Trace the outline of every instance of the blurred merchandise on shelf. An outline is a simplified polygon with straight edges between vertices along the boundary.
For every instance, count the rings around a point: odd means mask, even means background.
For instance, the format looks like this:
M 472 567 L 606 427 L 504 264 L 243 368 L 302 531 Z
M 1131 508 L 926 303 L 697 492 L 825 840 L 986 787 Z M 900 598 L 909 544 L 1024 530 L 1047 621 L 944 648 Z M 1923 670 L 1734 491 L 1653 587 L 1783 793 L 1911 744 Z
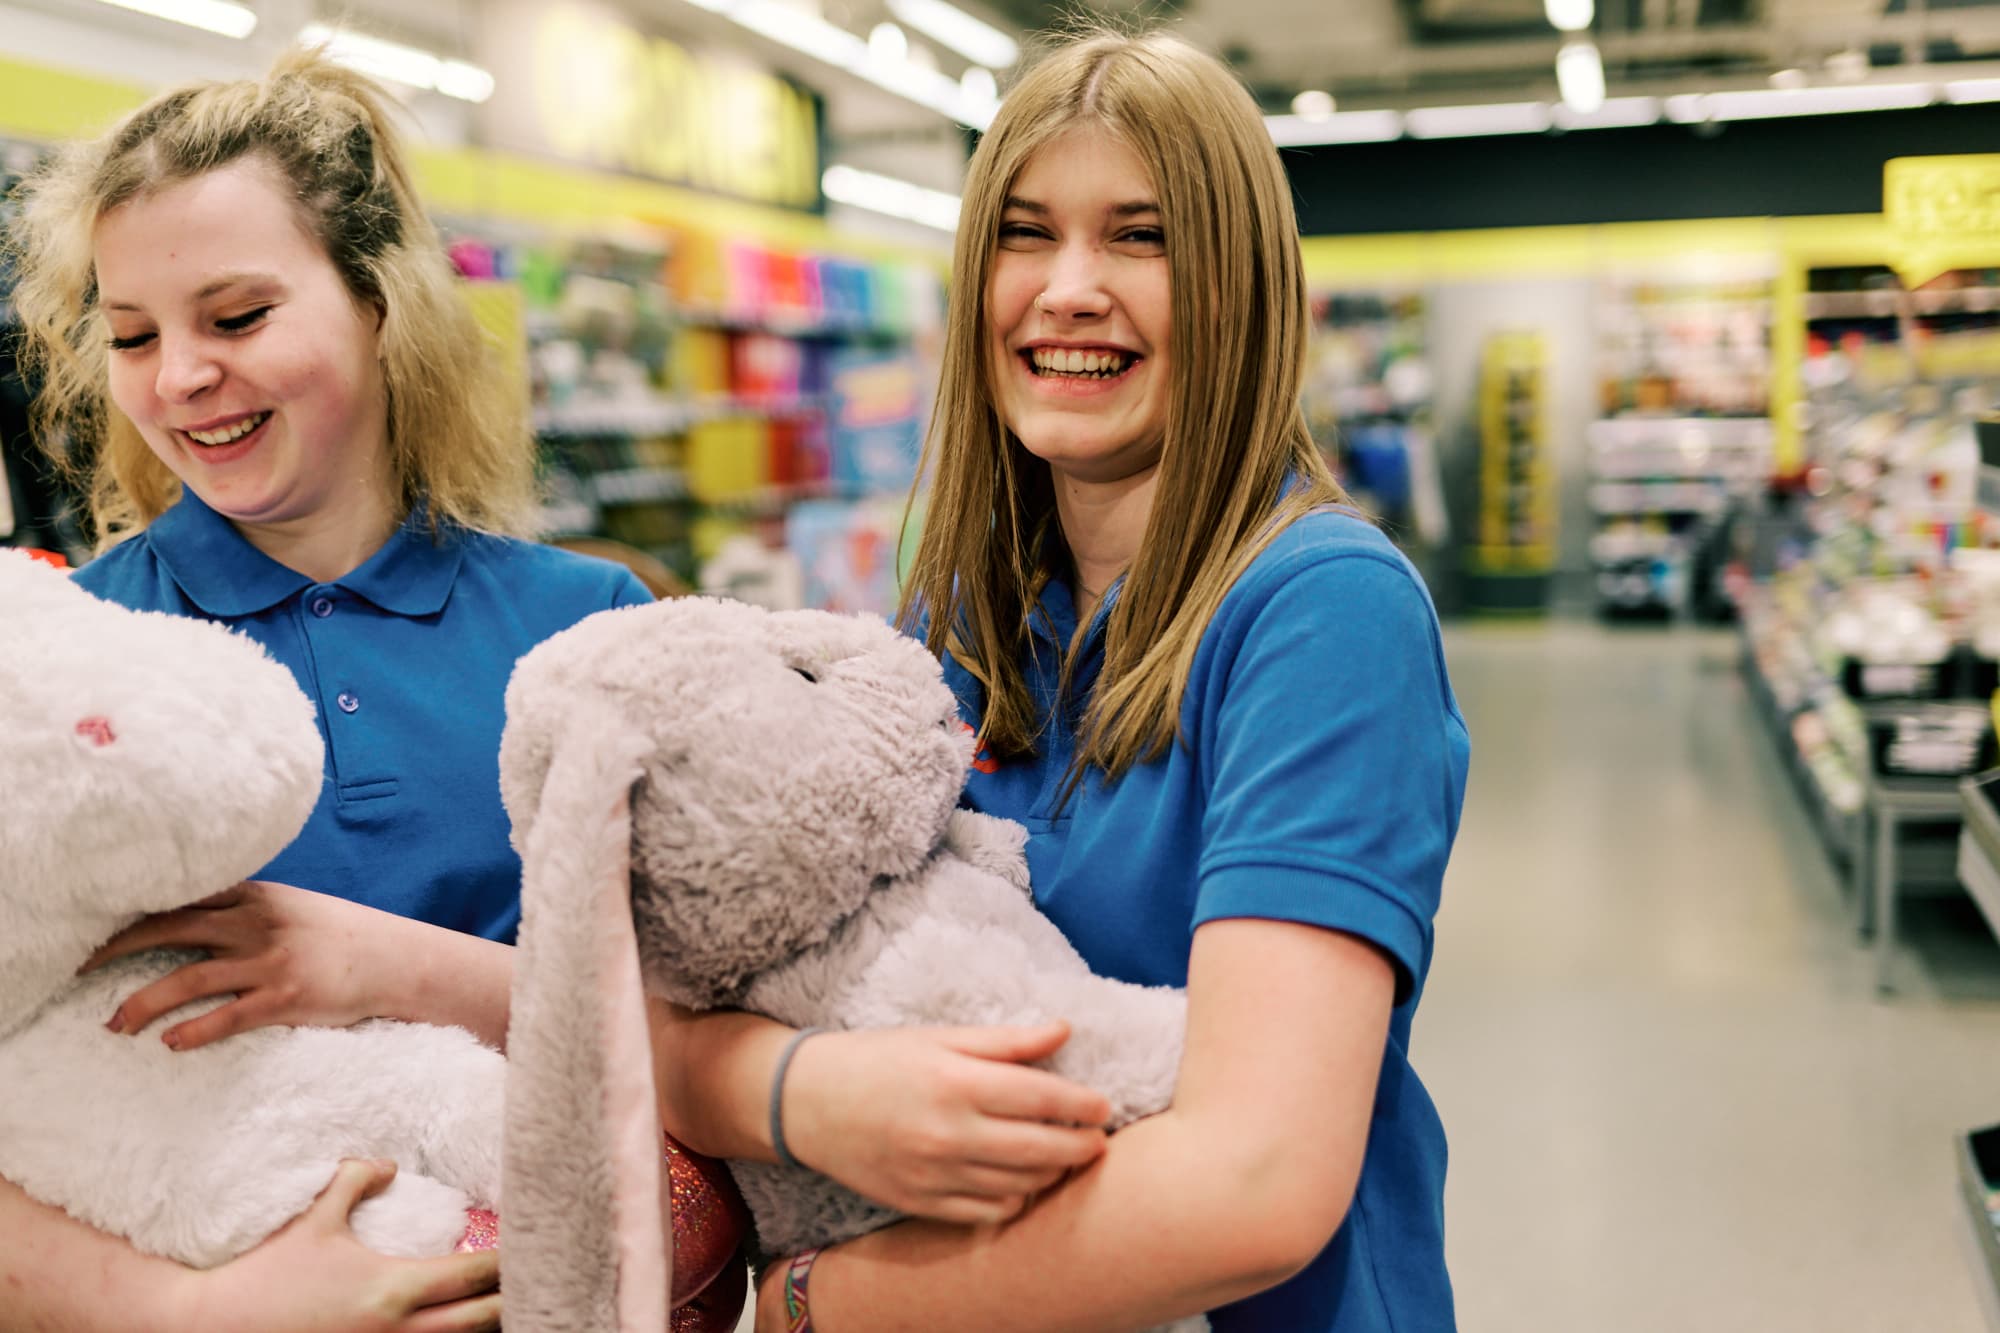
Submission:
M 1363 508 L 1383 519 L 1393 535 L 1412 537 L 1427 548 L 1441 545 L 1450 535 L 1434 438 L 1434 375 L 1427 348 L 1424 299 L 1419 293 L 1349 293 L 1314 294 L 1307 369 L 1302 399 L 1311 431 L 1345 486 Z
M 1547 606 L 1549 576 L 1554 566 L 1556 523 L 1555 476 L 1549 438 L 1546 343 L 1539 331 L 1507 331 L 1489 336 L 1483 348 L 1478 398 L 1480 463 L 1477 544 L 1473 549 L 1469 599 L 1478 609 L 1498 611 L 1542 610 Z
M 1725 619 L 1734 612 L 1723 581 L 1731 507 L 1753 501 L 1767 480 L 1771 465 L 1771 424 L 1764 418 L 1653 417 L 1632 415 L 1594 421 L 1587 430 L 1592 476 L 1590 503 L 1596 526 L 1590 545 L 1599 609 L 1608 614 L 1673 614 L 1684 611 L 1705 619 Z
M 1772 440 L 1769 420 L 1774 284 L 1768 260 L 1725 266 L 1711 259 L 1699 274 L 1608 277 L 1599 282 L 1596 304 L 1600 419 L 1589 426 L 1590 507 L 1596 525 L 1590 544 L 1598 610 L 1604 615 L 1727 619 L 1734 611 L 1723 582 L 1725 539 L 1734 506 L 1752 498 L 1770 473 Z
M 1607 279 L 1600 283 L 1596 314 L 1599 354 L 1600 412 L 1605 415 L 1760 417 L 1768 414 L 1774 283 L 1766 269 L 1728 277 Z
M 806 605 L 845 612 L 894 612 L 902 571 L 900 563 L 913 548 L 913 543 L 902 542 L 904 509 L 900 498 L 844 502 L 809 500 L 792 505 L 785 517 L 785 542 L 801 568 Z
M 808 604 L 887 614 L 896 604 L 895 560 L 877 561 L 864 548 L 880 527 L 880 505 L 891 500 L 898 512 L 915 478 L 942 322 L 942 284 L 928 266 L 780 252 L 690 228 L 633 226 L 568 236 L 522 233 L 475 221 L 452 227 L 454 260 L 468 277 L 508 282 L 521 293 L 523 357 L 548 483 L 542 526 L 550 533 L 604 535 L 643 549 L 695 584 L 782 605 L 801 587 Z M 825 575 L 789 578 L 747 556 L 754 543 L 778 562 L 787 543 L 806 567 Z M 843 565 L 823 554 L 835 528 L 848 533 Z

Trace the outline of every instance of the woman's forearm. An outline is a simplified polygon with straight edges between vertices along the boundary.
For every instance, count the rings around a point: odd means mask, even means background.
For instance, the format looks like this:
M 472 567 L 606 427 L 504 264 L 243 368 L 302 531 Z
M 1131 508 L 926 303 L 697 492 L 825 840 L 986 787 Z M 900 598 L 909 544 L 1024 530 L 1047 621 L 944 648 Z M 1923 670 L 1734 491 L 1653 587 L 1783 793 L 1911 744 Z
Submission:
M 505 1050 L 515 947 L 410 919 L 404 923 L 408 929 L 407 948 L 398 951 L 377 1016 L 463 1028 L 496 1049 Z
M 139 1253 L 122 1240 L 97 1231 L 32 1198 L 10 1182 L 0 1179 L 0 1333 L 127 1333 L 136 1328 L 172 1333 L 187 1326 L 181 1315 L 199 1275 L 171 1261 Z
M 1023 1216 L 1000 1227 L 975 1229 L 923 1222 L 907 1222 L 827 1251 L 813 1267 L 808 1289 L 814 1326 L 826 1333 L 927 1333 L 940 1328 L 976 1328 L 985 1333 L 1094 1333 L 1159 1324 L 1245 1298 L 1285 1280 L 1311 1259 L 1328 1237 L 1300 1223 L 1277 1160 L 1254 1160 L 1230 1147 L 1227 1138 L 1170 1112 L 1121 1130 L 1100 1160 L 1036 1202 Z
M 662 1126 L 686 1147 L 709 1156 L 766 1161 L 776 1161 L 768 1127 L 771 1083 L 779 1056 L 794 1030 L 767 1018 L 728 1009 L 695 1013 L 648 996 L 649 1024 L 652 1034 L 656 1088 Z

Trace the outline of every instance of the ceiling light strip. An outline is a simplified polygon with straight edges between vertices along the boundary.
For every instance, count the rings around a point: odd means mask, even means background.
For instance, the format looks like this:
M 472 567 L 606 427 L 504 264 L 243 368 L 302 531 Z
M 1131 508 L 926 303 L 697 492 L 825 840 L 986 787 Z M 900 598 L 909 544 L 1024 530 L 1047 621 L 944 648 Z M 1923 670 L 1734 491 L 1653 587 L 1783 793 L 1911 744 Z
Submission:
M 490 72 L 465 62 L 445 59 L 430 52 L 360 33 L 316 23 L 307 25 L 299 35 L 305 45 L 321 47 L 330 61 L 361 73 L 476 103 L 488 100 L 496 84 Z
M 223 0 L 100 0 L 117 7 L 236 39 L 246 38 L 255 29 L 258 20 L 255 12 L 243 5 Z
M 906 24 L 975 63 L 997 69 L 1009 68 L 1019 60 L 1020 46 L 1011 36 L 987 24 L 944 0 L 888 0 L 889 11 Z
M 984 87 L 975 80 L 970 92 L 960 80 L 881 51 L 871 53 L 867 40 L 812 13 L 777 0 L 688 0 L 776 43 L 841 70 L 974 129 L 985 130 L 997 111 L 997 99 L 979 97 Z
M 950 232 L 956 231 L 961 205 L 959 196 L 841 164 L 834 164 L 823 172 L 822 189 L 828 199 Z

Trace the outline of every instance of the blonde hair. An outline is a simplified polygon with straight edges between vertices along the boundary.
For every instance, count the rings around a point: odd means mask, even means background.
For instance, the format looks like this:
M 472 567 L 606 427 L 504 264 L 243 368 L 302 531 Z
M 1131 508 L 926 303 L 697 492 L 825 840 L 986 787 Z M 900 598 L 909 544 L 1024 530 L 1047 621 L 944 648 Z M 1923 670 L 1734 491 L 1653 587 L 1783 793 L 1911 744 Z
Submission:
M 92 247 L 97 221 L 124 203 L 243 160 L 262 160 L 283 178 L 305 231 L 318 240 L 355 301 L 382 312 L 379 349 L 387 391 L 389 456 L 403 513 L 423 503 L 434 531 L 443 523 L 508 533 L 526 531 L 535 494 L 535 457 L 524 403 L 496 380 L 497 360 L 462 295 L 434 228 L 420 207 L 383 89 L 307 49 L 283 55 L 263 79 L 191 85 L 163 94 L 131 114 L 98 140 L 70 146 L 24 185 L 25 203 L 11 242 L 21 278 L 13 296 L 24 325 L 23 366 L 42 381 L 33 414 L 42 448 L 87 491 L 100 547 L 142 529 L 177 499 L 181 484 L 108 397 L 108 332 L 98 301 Z
M 1260 115 L 1248 93 L 1222 64 L 1175 37 L 1100 33 L 1071 40 L 1042 59 L 1011 91 L 969 165 L 954 259 L 954 283 L 937 404 L 925 450 L 931 497 L 899 616 L 906 627 L 925 615 L 931 651 L 951 653 L 985 689 L 981 741 L 1003 759 L 1033 752 L 1039 728 L 1022 664 L 1030 617 L 1060 555 L 1050 469 L 1025 449 L 998 415 L 985 325 L 988 280 L 1004 201 L 1030 158 L 1052 139 L 1082 125 L 1117 136 L 1147 166 L 1161 211 L 1171 292 L 1170 385 L 1156 490 L 1141 544 L 1108 620 L 1104 665 L 1081 731 L 1071 784 L 1091 765 L 1114 777 L 1163 753 L 1175 738 L 1183 691 L 1203 632 L 1230 587 L 1282 527 L 1315 508 L 1347 502 L 1309 433 L 1299 404 L 1309 309 L 1289 184 Z M 1063 693 L 1068 693 L 1072 655 L 1064 660 Z

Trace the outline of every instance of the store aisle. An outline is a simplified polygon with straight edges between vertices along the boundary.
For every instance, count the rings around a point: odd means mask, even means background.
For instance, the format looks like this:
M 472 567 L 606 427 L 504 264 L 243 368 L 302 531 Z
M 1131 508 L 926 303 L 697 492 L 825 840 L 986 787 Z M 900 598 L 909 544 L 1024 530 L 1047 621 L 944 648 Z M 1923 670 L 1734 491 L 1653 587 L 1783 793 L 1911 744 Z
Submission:
M 1978 1333 L 1983 1328 L 1951 1166 L 1950 1134 L 2000 1120 L 2000 945 L 1970 932 L 1965 912 L 1943 902 L 1915 914 L 1903 996 L 1878 1003 L 1837 882 L 1744 697 L 1730 632 L 1555 626 L 1473 626 L 1448 633 L 1450 668 L 1475 741 L 1471 791 L 1440 921 L 1436 962 L 1415 1034 L 1415 1064 L 1437 1098 L 1452 1142 L 1447 1236 L 1465 1333 Z

